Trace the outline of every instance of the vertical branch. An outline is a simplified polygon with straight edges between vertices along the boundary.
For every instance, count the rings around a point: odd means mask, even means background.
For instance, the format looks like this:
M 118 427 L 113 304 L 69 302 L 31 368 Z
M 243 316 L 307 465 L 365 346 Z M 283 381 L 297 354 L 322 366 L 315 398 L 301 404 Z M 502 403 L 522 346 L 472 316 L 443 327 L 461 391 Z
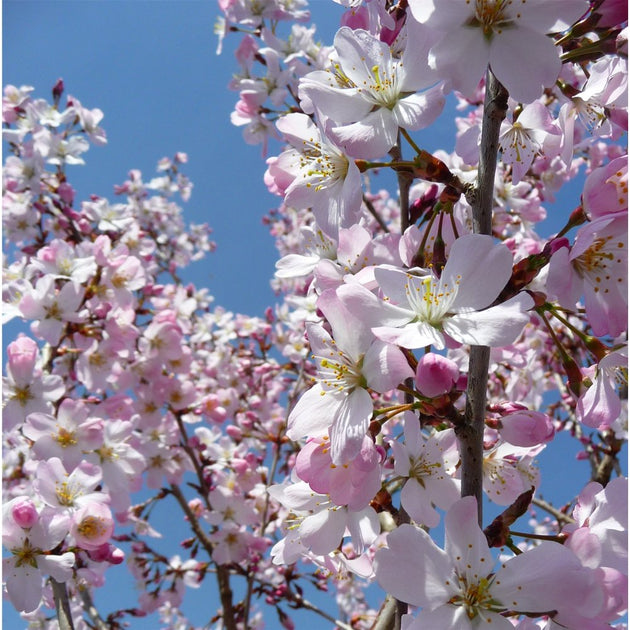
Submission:
M 401 170 L 397 170 L 397 179 L 399 191 L 400 224 L 402 235 L 410 225 L 409 200 L 409 192 L 413 179 L 413 173 Z M 402 152 L 400 146 L 400 133 L 397 144 L 391 149 L 389 153 L 393 161 L 397 162 L 402 161 Z
M 60 583 L 51 577 L 50 579 L 52 587 L 58 622 L 60 630 L 74 630 L 67 589 L 65 583 Z
M 482 526 L 482 490 L 483 438 L 490 349 L 485 346 L 471 346 L 470 353 L 466 405 L 463 425 L 456 427 L 462 463 L 461 473 L 462 481 L 461 492 L 462 496 L 475 496 L 477 500 L 479 525 Z M 473 228 L 475 233 L 491 235 L 492 229 L 492 215 L 494 192 L 494 181 L 497 162 L 498 142 L 501 123 L 506 115 L 508 93 L 488 67 L 482 127 L 477 186 L 473 207 Z

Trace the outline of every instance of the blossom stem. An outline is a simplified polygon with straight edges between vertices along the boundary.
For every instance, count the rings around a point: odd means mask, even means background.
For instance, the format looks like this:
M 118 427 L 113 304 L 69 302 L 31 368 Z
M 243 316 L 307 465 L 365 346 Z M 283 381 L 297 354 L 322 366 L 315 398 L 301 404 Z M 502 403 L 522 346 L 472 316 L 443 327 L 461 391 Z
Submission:
M 461 496 L 476 496 L 479 526 L 482 524 L 483 439 L 490 350 L 488 346 L 471 346 L 470 353 L 466 405 L 463 423 L 455 428 L 460 446 L 462 479 Z M 486 89 L 481 138 L 477 187 L 473 207 L 473 229 L 475 233 L 490 235 L 492 231 L 492 213 L 494 198 L 494 181 L 497 162 L 499 131 L 507 110 L 507 91 L 488 68 L 486 79 Z
M 516 536 L 529 539 L 536 540 L 544 540 L 556 542 L 560 543 L 564 543 L 567 537 L 566 535 L 546 535 L 530 533 L 514 531 L 515 530 L 510 530 L 510 536 Z
M 50 577 L 57 615 L 57 618 L 60 630 L 74 630 L 68 595 L 65 583 L 57 582 L 54 578 Z

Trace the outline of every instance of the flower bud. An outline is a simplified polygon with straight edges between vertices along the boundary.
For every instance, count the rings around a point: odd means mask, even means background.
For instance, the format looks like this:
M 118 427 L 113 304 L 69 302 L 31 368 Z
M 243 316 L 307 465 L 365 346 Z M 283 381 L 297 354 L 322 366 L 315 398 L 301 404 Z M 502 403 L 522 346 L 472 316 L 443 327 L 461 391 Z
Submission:
M 516 446 L 527 447 L 549 442 L 553 438 L 555 431 L 551 418 L 544 413 L 527 410 L 525 411 L 518 411 L 509 414 L 501 418 L 501 424 L 499 431 L 504 440 Z
M 457 381 L 459 376 L 459 370 L 456 364 L 452 361 L 440 355 L 433 353 L 426 353 L 419 361 L 417 366 L 415 379 L 417 387 L 421 394 L 427 397 L 432 398 L 449 392 Z
M 11 512 L 13 519 L 18 526 L 25 529 L 32 527 L 39 520 L 39 515 L 35 506 L 31 499 L 26 497 L 16 500 L 12 507 Z

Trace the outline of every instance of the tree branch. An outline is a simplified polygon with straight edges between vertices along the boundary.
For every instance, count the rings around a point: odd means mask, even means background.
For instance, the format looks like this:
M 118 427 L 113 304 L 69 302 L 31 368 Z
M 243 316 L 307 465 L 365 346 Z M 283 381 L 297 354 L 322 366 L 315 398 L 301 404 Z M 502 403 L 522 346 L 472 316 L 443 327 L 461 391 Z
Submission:
M 461 491 L 462 496 L 475 496 L 477 500 L 479 525 L 482 526 L 482 515 L 483 441 L 490 348 L 483 346 L 471 346 L 470 355 L 466 405 L 463 424 L 456 426 L 456 432 L 459 442 L 462 466 L 461 471 L 462 484 Z M 507 92 L 488 67 L 486 82 L 486 89 L 482 127 L 477 187 L 473 205 L 473 228 L 475 233 L 491 235 L 492 231 L 492 214 L 494 198 L 494 181 L 497 162 L 498 142 L 501 123 L 505 117 L 507 109 Z
M 60 630 L 74 630 L 74 628 L 66 585 L 67 584 L 58 582 L 52 577 L 50 579 L 52 586 L 53 593 L 59 627 Z

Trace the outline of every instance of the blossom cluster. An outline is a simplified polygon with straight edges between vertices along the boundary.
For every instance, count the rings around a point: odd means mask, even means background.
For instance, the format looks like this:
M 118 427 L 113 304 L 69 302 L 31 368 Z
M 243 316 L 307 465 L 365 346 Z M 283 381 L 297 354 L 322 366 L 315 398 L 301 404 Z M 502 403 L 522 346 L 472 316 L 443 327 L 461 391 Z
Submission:
M 78 204 L 69 173 L 92 144 L 106 143 L 100 109 L 89 110 L 56 83 L 51 104 L 32 96 L 33 87 L 6 86 L 3 102 L 4 135 L 10 151 L 4 167 L 3 218 L 6 249 L 3 296 L 5 319 L 26 322 L 29 328 L 8 345 L 3 394 L 5 584 L 9 600 L 30 622 L 46 624 L 47 607 L 59 606 L 60 583 L 77 627 L 92 613 L 91 594 L 124 559 L 141 592 L 137 608 L 110 613 L 106 621 L 158 611 L 169 628 L 190 627 L 182 610 L 186 590 L 216 577 L 221 605 L 211 622 L 230 629 L 263 627 L 261 602 L 275 609 L 283 627 L 295 627 L 287 608 L 308 609 L 342 628 L 369 628 L 385 612 L 368 600 L 365 587 L 373 583 L 410 608 L 403 627 L 476 628 L 481 621 L 503 628 L 615 628 L 627 607 L 627 485 L 618 458 L 627 436 L 627 154 L 620 140 L 627 131 L 627 15 L 615 1 L 562 0 L 350 2 L 331 46 L 316 44 L 305 1 L 221 0 L 220 39 L 242 32 L 231 88 L 240 93 L 231 118 L 251 144 L 282 147 L 266 160 L 265 184 L 282 202 L 265 219 L 280 251 L 273 283 L 279 302 L 261 317 L 238 316 L 215 305 L 208 291 L 183 282 L 183 268 L 214 249 L 208 226 L 186 226 L 175 197 L 188 200 L 193 186 L 182 172 L 185 153 L 158 162 L 158 176 L 145 183 L 137 170 L 116 190 L 118 204 L 96 196 Z M 490 348 L 481 448 L 483 497 L 505 510 L 491 526 L 481 529 L 479 500 L 464 493 L 469 474 L 463 457 L 473 379 L 471 347 Z M 572 510 L 554 508 L 535 495 L 544 479 L 536 458 L 561 435 L 574 437 L 593 471 L 578 497 L 565 497 Z M 476 229 L 485 94 L 494 79 L 504 90 L 506 114 L 500 128 L 489 234 Z M 162 551 L 152 509 L 164 500 L 180 508 L 183 541 L 177 555 Z M 457 109 L 454 151 L 428 153 L 420 140 L 449 106 Z M 582 191 L 553 234 L 542 236 L 548 208 L 561 188 L 581 176 Z M 303 583 L 322 591 L 335 587 L 338 619 L 306 600 Z M 529 511 L 533 537 L 517 547 L 512 523 Z M 397 193 L 384 189 L 378 174 L 393 172 Z M 242 578 L 245 595 L 236 603 L 229 584 Z M 444 549 L 435 544 L 430 531 L 444 526 Z M 498 560 L 491 547 L 506 547 Z

